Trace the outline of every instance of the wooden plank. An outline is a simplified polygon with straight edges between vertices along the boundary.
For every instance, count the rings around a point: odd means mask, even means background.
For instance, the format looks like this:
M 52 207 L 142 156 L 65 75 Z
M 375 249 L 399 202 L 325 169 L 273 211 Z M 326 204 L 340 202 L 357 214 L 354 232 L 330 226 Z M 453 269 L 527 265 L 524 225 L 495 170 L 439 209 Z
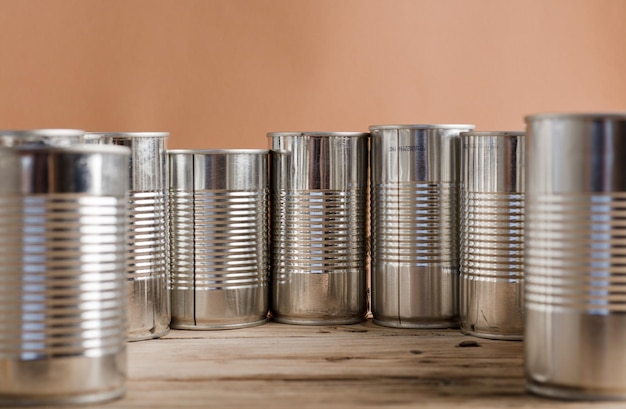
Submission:
M 384 328 L 368 322 L 349 326 L 297 326 L 272 323 L 254 328 L 220 331 L 173 331 L 163 339 L 128 343 L 129 365 L 128 391 L 125 398 L 108 404 L 84 406 L 91 409 L 144 408 L 321 408 L 500 408 L 623 408 L 621 403 L 566 402 L 546 399 L 527 394 L 523 386 L 523 344 L 519 342 L 486 340 L 464 336 L 457 330 L 419 330 Z M 462 341 L 474 341 L 478 346 L 460 347 Z

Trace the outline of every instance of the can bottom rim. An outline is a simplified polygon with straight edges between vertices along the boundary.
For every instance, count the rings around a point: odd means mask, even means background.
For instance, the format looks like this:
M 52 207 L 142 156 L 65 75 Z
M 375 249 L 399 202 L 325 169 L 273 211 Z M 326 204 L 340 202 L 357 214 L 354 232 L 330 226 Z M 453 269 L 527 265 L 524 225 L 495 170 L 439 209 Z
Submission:
M 527 379 L 525 386 L 528 391 L 534 394 L 553 399 L 568 400 L 606 401 L 617 400 L 623 401 L 626 400 L 626 387 L 622 390 L 575 387 L 550 384 L 541 383 Z
M 302 325 L 322 326 L 325 325 L 344 325 L 357 324 L 362 322 L 365 320 L 365 316 L 361 316 L 355 317 L 336 319 L 337 318 L 321 319 L 303 319 L 293 318 L 281 316 L 273 316 L 272 321 L 285 324 Z
M 372 322 L 383 327 L 402 328 L 427 329 L 438 329 L 459 328 L 459 323 L 455 321 L 434 321 L 430 322 L 402 321 L 387 321 L 379 320 L 374 318 Z
M 509 341 L 523 341 L 523 334 L 500 334 L 488 332 L 472 330 L 467 330 L 461 325 L 460 331 L 465 335 L 486 339 L 500 340 Z
M 41 396 L 31 395 L 27 396 L 15 395 L 0 395 L 0 406 L 29 406 L 52 405 L 77 404 L 86 404 L 101 403 L 121 398 L 126 394 L 126 386 L 114 390 L 110 390 L 102 392 L 92 393 L 88 393 L 77 395 L 61 396 L 39 395 Z
M 202 324 L 198 325 L 184 324 L 178 324 L 174 323 L 170 324 L 172 329 L 187 330 L 196 330 L 200 331 L 209 330 L 220 330 L 237 329 L 257 326 L 262 325 L 268 322 L 267 317 L 258 321 L 254 321 L 241 323 L 225 324 Z
M 169 325 L 167 328 L 159 332 L 153 332 L 155 333 L 147 332 L 149 333 L 143 332 L 135 334 L 129 334 L 126 341 L 131 342 L 142 341 L 160 338 L 166 335 L 171 331 Z

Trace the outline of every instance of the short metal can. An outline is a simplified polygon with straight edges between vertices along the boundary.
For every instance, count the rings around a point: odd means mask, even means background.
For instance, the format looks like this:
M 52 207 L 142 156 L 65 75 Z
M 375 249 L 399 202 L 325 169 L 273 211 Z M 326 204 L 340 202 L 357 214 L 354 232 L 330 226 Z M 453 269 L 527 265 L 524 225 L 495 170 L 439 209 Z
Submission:
M 521 340 L 523 336 L 523 274 L 524 184 L 525 134 L 521 132 L 462 132 L 461 183 L 461 247 L 460 280 L 460 326 L 463 333 L 480 337 L 496 339 Z
M 262 324 L 267 321 L 269 284 L 268 241 L 268 202 L 269 196 L 268 173 L 268 150 L 172 150 L 168 151 L 170 179 L 169 197 L 170 213 L 172 328 L 205 330 L 239 328 Z

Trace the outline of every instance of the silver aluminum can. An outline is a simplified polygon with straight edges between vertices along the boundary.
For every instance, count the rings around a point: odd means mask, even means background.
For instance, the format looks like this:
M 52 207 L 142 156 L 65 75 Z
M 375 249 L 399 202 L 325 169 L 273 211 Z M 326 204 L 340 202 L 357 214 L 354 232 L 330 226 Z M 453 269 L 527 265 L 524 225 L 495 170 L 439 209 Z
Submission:
M 371 236 L 372 312 L 374 322 L 383 326 L 410 328 L 445 328 L 458 326 L 459 224 L 460 132 L 473 130 L 473 125 L 448 125 L 383 125 L 371 126 Z
M 170 209 L 172 328 L 202 330 L 240 328 L 261 324 L 267 322 L 269 285 L 268 240 L 268 203 L 269 195 L 267 150 L 173 150 L 168 152 L 170 179 L 169 203 Z
M 112 138 L 107 135 L 108 134 L 103 133 L 91 132 L 87 132 L 84 136 L 84 138 L 83 143 L 88 144 L 112 144 Z
M 350 324 L 362 321 L 367 313 L 366 264 L 366 209 L 368 146 L 369 134 L 353 132 L 277 132 L 268 134 L 271 144 L 271 257 L 271 286 L 270 307 L 272 318 L 278 322 L 307 325 Z
M 610 114 L 541 114 L 527 117 L 527 160 L 525 240 L 525 365 L 527 388 L 534 393 L 551 397 L 575 399 L 626 399 L 626 222 L 626 113 Z
M 462 132 L 461 137 L 462 144 L 461 173 L 461 252 L 460 275 L 460 326 L 463 333 L 480 337 L 496 339 L 521 340 L 523 336 L 523 271 L 524 183 L 525 134 L 521 132 Z
M 0 147 L 15 147 L 25 145 L 52 146 L 61 147 L 84 143 L 84 139 L 85 131 L 73 129 L 34 129 L 32 130 L 0 130 Z
M 158 338 L 169 333 L 170 313 L 168 261 L 169 257 L 167 216 L 167 157 L 165 149 L 168 132 L 109 132 L 95 133 L 86 134 L 87 143 L 126 146 L 131 150 L 131 157 L 127 164 L 129 171 L 129 251 L 128 264 L 129 324 L 128 340 L 134 341 Z
M 80 145 L 72 147 L 20 146 L 0 149 L 0 316 L 0 405 L 58 404 L 98 402 L 122 396 L 125 390 L 126 372 L 126 290 L 125 286 L 127 211 L 127 172 L 128 149 L 117 147 L 94 147 Z

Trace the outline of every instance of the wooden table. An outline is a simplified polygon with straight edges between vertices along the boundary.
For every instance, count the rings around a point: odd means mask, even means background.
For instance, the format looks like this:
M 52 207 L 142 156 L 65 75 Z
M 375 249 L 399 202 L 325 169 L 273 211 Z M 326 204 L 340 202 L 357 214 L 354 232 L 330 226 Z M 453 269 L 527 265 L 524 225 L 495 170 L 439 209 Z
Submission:
M 525 392 L 523 376 L 523 342 L 486 340 L 462 335 L 458 330 L 417 330 L 385 328 L 368 321 L 362 324 L 345 326 L 297 326 L 274 323 L 243 329 L 216 331 L 172 331 L 165 338 L 128 344 L 129 366 L 128 390 L 124 399 L 88 408 L 295 408 L 471 408 L 476 409 L 502 407 L 527 408 L 625 408 L 626 403 L 614 402 L 607 403 L 567 402 L 536 397 Z

